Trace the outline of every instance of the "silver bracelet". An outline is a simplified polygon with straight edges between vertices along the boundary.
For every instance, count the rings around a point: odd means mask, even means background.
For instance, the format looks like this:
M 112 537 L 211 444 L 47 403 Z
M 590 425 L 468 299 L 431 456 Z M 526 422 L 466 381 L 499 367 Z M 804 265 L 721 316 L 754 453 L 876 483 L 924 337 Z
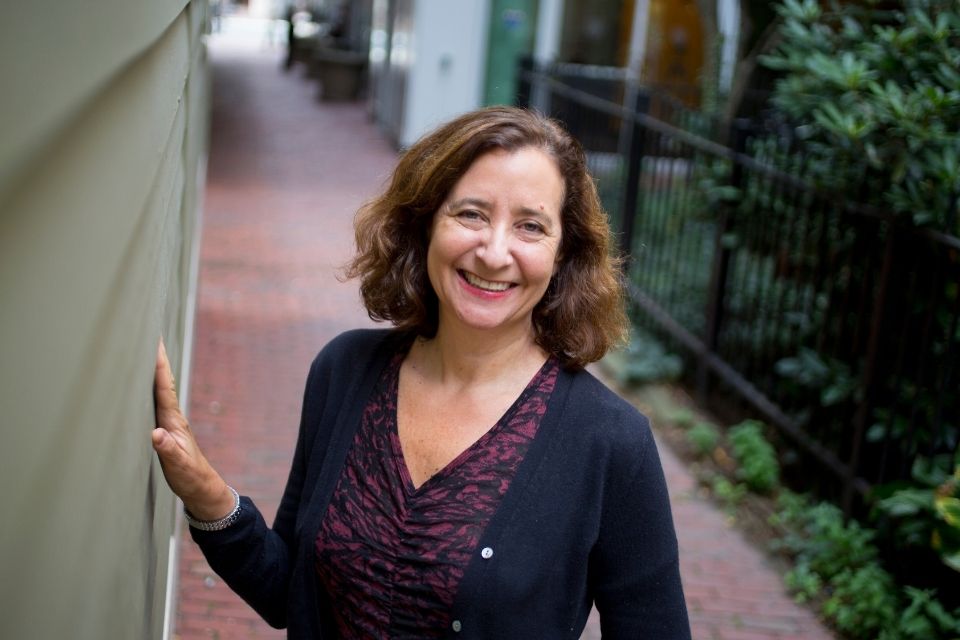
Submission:
M 189 525 L 194 528 L 205 531 L 219 531 L 225 529 L 233 524 L 239 519 L 241 511 L 241 504 L 238 492 L 228 485 L 228 488 L 234 496 L 235 501 L 235 505 L 231 512 L 223 518 L 212 521 L 206 521 L 195 519 L 184 506 L 184 514 Z

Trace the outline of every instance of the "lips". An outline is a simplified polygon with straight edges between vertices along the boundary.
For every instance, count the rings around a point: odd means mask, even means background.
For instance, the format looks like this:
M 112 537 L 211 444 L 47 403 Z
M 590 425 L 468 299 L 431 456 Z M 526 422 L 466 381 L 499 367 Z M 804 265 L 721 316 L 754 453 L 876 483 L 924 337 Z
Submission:
M 516 285 L 509 282 L 498 282 L 485 280 L 471 273 L 459 269 L 459 274 L 472 286 L 486 291 L 495 292 L 502 292 Z

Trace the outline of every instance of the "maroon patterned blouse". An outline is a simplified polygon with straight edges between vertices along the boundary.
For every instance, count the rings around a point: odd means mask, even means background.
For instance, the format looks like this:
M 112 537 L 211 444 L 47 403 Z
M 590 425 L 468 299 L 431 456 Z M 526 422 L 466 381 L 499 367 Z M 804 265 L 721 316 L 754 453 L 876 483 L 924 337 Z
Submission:
M 559 363 L 551 357 L 494 427 L 421 486 L 415 489 L 401 452 L 396 415 L 399 369 L 406 354 L 400 353 L 388 364 L 366 408 L 316 540 L 316 567 L 320 586 L 329 594 L 341 638 L 440 638 L 450 623 L 450 610 L 460 581 L 483 532 L 497 508 L 538 429 L 559 372 Z

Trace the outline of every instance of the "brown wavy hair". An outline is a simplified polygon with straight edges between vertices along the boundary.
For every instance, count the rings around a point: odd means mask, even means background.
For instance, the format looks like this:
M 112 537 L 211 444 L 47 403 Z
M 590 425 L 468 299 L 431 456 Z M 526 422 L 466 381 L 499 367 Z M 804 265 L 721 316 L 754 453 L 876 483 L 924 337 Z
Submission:
M 356 255 L 343 271 L 346 278 L 359 278 L 361 296 L 371 319 L 391 321 L 397 328 L 430 338 L 437 333 L 438 301 L 427 275 L 427 251 L 433 218 L 458 180 L 479 156 L 496 149 L 514 151 L 530 147 L 539 149 L 555 160 L 565 185 L 561 221 L 560 265 L 532 314 L 537 344 L 560 360 L 566 368 L 578 368 L 601 358 L 610 348 L 626 339 L 626 325 L 619 259 L 611 254 L 609 227 L 580 145 L 556 122 L 537 113 L 513 107 L 490 107 L 465 114 L 430 132 L 402 154 L 384 193 L 359 209 L 355 221 Z

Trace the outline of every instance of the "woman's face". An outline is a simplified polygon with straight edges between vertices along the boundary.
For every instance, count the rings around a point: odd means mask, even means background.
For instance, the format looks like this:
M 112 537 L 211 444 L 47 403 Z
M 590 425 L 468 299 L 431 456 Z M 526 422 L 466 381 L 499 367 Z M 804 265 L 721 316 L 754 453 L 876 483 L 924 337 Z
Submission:
M 543 296 L 558 264 L 561 235 L 561 209 L 564 192 L 564 183 L 554 160 L 538 148 L 528 147 L 514 151 L 494 150 L 479 157 L 455 185 L 433 218 L 427 262 L 429 280 L 439 299 L 439 329 L 455 325 L 461 329 L 532 332 L 532 311 Z

